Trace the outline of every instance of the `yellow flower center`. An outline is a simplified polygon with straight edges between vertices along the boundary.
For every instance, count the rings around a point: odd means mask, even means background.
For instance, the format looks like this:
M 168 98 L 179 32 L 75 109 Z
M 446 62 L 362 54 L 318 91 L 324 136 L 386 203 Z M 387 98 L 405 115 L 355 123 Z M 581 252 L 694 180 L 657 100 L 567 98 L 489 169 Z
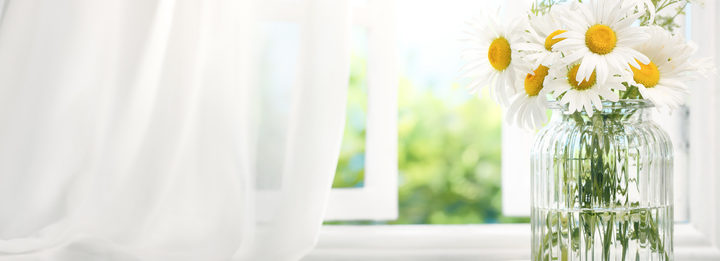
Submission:
M 545 40 L 545 49 L 549 51 L 552 51 L 552 46 L 557 43 L 567 38 L 552 39 L 556 36 L 562 33 L 566 32 L 566 30 L 556 30 L 548 36 Z
M 644 64 L 636 59 L 636 62 L 640 65 L 640 69 L 633 67 L 635 66 L 630 66 L 633 73 L 633 77 L 636 82 L 642 84 L 647 88 L 652 88 L 657 85 L 660 79 L 660 73 L 656 65 L 652 61 L 648 64 Z
M 492 42 L 489 48 L 488 53 L 488 59 L 490 63 L 496 70 L 501 71 L 505 70 L 510 64 L 511 60 L 511 51 L 509 42 L 503 37 L 499 37 Z
M 597 24 L 590 27 L 587 31 L 585 35 L 585 41 L 586 45 L 593 53 L 600 54 L 607 54 L 611 52 L 615 47 L 617 42 L 617 38 L 615 32 L 609 27 L 605 25 Z
M 544 79 L 548 74 L 549 68 L 545 66 L 541 65 L 534 71 L 534 75 L 530 73 L 526 75 L 524 83 L 524 87 L 526 92 L 529 96 L 537 96 L 542 89 L 543 89 L 543 85 Z
M 593 71 L 589 80 L 587 80 L 583 79 L 583 81 L 579 83 L 576 80 L 577 72 L 579 68 L 579 63 L 578 65 L 574 65 L 568 72 L 567 77 L 568 77 L 568 81 L 573 89 L 580 90 L 586 90 L 590 88 L 595 85 L 596 81 L 596 75 L 595 71 Z

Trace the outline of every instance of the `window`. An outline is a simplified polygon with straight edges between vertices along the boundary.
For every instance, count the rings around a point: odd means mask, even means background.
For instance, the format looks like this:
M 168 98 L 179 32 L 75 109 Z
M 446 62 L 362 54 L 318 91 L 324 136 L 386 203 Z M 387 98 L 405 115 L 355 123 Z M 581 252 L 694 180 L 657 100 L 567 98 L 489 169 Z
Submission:
M 354 1 L 352 64 L 348 98 L 348 116 L 338 170 L 326 213 L 326 220 L 389 220 L 397 218 L 397 135 L 396 114 L 386 112 L 397 111 L 397 79 L 395 75 L 395 49 L 387 47 L 394 44 L 394 28 L 386 25 L 392 24 L 392 2 L 370 1 L 372 3 Z
M 385 47 L 393 45 L 393 27 L 384 26 L 391 23 L 392 5 L 374 0 L 372 5 L 362 1 L 353 1 L 353 21 L 354 55 L 363 58 L 353 60 L 353 80 L 350 85 L 350 94 L 355 99 L 349 102 L 349 111 L 359 115 L 349 119 L 349 130 L 359 130 L 359 134 L 351 131 L 345 135 L 346 140 L 343 155 L 350 155 L 340 160 L 340 164 L 346 167 L 346 175 L 337 175 L 351 180 L 336 179 L 325 216 L 327 220 L 385 220 L 396 219 L 397 207 L 396 115 L 385 112 L 396 111 L 396 95 L 397 81 L 394 70 L 394 49 Z M 297 64 L 303 37 L 306 16 L 304 9 L 306 3 L 295 0 L 275 0 L 262 4 L 263 26 L 260 35 L 263 58 L 258 60 L 268 61 L 259 67 L 265 97 L 271 97 L 260 102 L 260 107 L 274 116 L 259 120 L 261 124 L 277 127 L 263 129 L 283 130 L 289 115 L 290 94 L 294 80 L 298 73 Z M 260 199 L 279 196 L 271 190 L 282 185 L 282 177 L 277 176 L 282 173 L 273 162 L 264 162 L 259 169 Z M 261 140 L 263 145 L 259 152 L 259 161 L 263 163 L 264 155 L 274 155 L 285 146 L 282 133 L 263 133 Z M 269 203 L 260 206 L 261 217 L 269 218 L 274 207 Z M 353 135 L 359 135 L 362 141 L 353 143 Z M 372 63 L 365 67 L 366 62 Z
M 458 40 L 463 21 L 492 1 L 469 1 L 421 2 L 399 0 L 395 9 L 397 28 L 399 79 L 398 129 L 399 143 L 398 153 L 399 181 L 399 216 L 386 222 L 372 223 L 411 224 L 451 224 L 513 222 L 526 221 L 529 214 L 530 183 L 529 178 L 529 153 L 534 137 L 534 132 L 513 127 L 502 122 L 500 109 L 485 98 L 479 100 L 466 93 L 455 69 L 459 67 Z M 363 167 L 363 160 L 373 155 L 361 149 L 365 143 L 371 144 L 375 140 L 365 136 L 364 120 L 373 121 L 373 116 L 356 112 L 368 109 L 368 103 L 365 76 L 368 68 L 379 67 L 387 68 L 387 63 L 368 65 L 367 40 L 367 32 L 355 34 L 357 48 L 350 89 L 357 89 L 358 93 L 349 97 L 348 120 L 343 153 L 334 185 L 341 191 L 354 190 L 340 187 L 364 187 L 364 176 L 382 175 L 383 181 L 392 179 L 393 170 L 383 170 L 382 174 Z M 687 107 L 671 113 L 657 113 L 656 119 L 670 135 L 675 147 L 675 216 L 677 221 L 687 221 L 687 177 L 688 170 Z M 348 215 L 342 220 L 380 220 L 362 204 L 352 203 L 363 215 Z M 388 22 L 364 18 L 355 18 L 371 27 L 389 28 L 381 24 Z M 389 199 L 387 191 L 383 199 L 373 198 L 374 203 Z M 359 6 L 372 6 L 376 2 L 366 1 Z M 367 9 L 362 9 L 359 15 L 367 15 Z M 474 135 L 459 136 L 471 131 Z M 429 20 L 428 15 L 438 18 Z M 467 144 L 456 145 L 459 141 Z
M 396 17 L 391 21 L 369 20 L 367 31 L 355 29 L 353 35 L 355 39 L 353 71 L 350 81 L 350 90 L 345 138 L 335 181 L 336 192 L 341 193 L 364 189 L 374 176 L 390 181 L 396 175 L 400 186 L 391 188 L 398 203 L 394 218 L 367 218 L 375 212 L 357 201 L 344 205 L 359 211 L 365 215 L 348 215 L 349 219 L 365 221 L 350 223 L 399 224 L 461 224 L 470 223 L 527 222 L 527 218 L 509 218 L 502 215 L 500 191 L 501 169 L 501 110 L 488 96 L 480 99 L 467 93 L 457 71 L 462 64 L 460 58 L 462 27 L 465 20 L 483 7 L 484 1 L 398 1 L 392 6 L 386 1 L 369 1 L 359 4 L 359 15 L 377 12 L 379 8 L 395 8 L 394 12 L 383 11 L 388 17 Z M 387 141 L 379 143 L 383 151 L 397 150 L 395 154 L 383 155 L 384 160 L 397 159 L 394 170 L 373 171 L 370 160 L 372 152 L 363 150 L 363 145 L 371 146 L 377 140 L 370 136 L 372 131 L 373 109 L 389 105 L 393 100 L 384 100 L 388 105 L 374 104 L 388 94 L 380 93 L 396 88 L 397 116 L 386 124 L 398 125 L 394 133 L 398 149 L 389 147 Z M 397 61 L 399 72 L 388 77 L 399 78 L 393 86 L 381 86 L 382 90 L 373 91 L 372 81 L 373 67 L 389 73 L 392 68 L 386 56 L 372 56 L 372 50 L 368 55 L 366 44 L 371 42 L 378 27 L 387 33 L 395 26 L 397 32 L 391 41 L 397 41 Z M 373 206 L 390 198 L 372 199 Z M 388 111 L 377 111 L 379 115 L 388 116 Z M 344 201 L 333 198 L 330 203 Z M 437 19 L 426 19 L 434 14 Z M 365 17 L 354 20 L 368 21 Z
M 317 249 L 306 260 L 466 260 L 529 259 L 529 224 L 491 224 L 464 226 L 438 225 L 447 224 L 513 223 L 527 221 L 529 190 L 529 149 L 534 133 L 503 125 L 500 109 L 489 100 L 472 98 L 462 88 L 457 78 L 458 61 L 447 61 L 459 57 L 459 46 L 435 45 L 439 42 L 457 42 L 461 24 L 448 25 L 449 21 L 462 21 L 491 1 L 453 0 L 447 1 L 367 0 L 354 2 L 354 39 L 355 47 L 351 88 L 346 138 L 327 214 L 327 221 L 356 221 L 352 222 L 329 222 L 323 229 Z M 657 115 L 657 121 L 671 136 L 675 150 L 676 250 L 677 260 L 720 260 L 720 254 L 720 170 L 715 163 L 720 141 L 716 138 L 719 125 L 717 94 L 718 79 L 695 82 L 688 107 L 668 115 Z M 424 197 L 420 192 L 447 189 L 452 180 L 438 181 L 432 177 L 420 175 L 411 181 L 406 175 L 414 169 L 425 170 L 440 167 L 447 177 L 464 181 L 471 179 L 484 185 L 482 189 L 454 186 L 456 190 L 448 192 L 460 199 L 464 194 L 474 198 L 483 193 L 491 193 L 490 200 L 463 215 L 456 216 L 433 214 L 431 201 L 444 202 L 434 197 L 443 193 L 429 193 Z M 714 16 L 720 12 L 720 3 L 706 0 L 704 6 L 691 6 L 686 32 L 700 47 L 699 55 L 719 59 L 720 50 L 716 32 L 720 29 L 720 20 Z M 428 135 L 411 132 L 421 116 L 429 119 L 421 123 L 437 129 L 447 135 L 461 135 L 473 149 L 453 151 L 454 162 L 420 164 L 430 158 L 438 158 L 434 152 L 421 150 L 428 144 L 408 140 L 408 135 Z M 298 10 L 291 5 L 275 4 L 281 10 L 274 19 L 286 22 L 298 18 Z M 478 126 L 457 126 L 459 120 L 448 116 L 462 117 L 463 113 L 483 122 Z M 433 50 L 431 54 L 407 52 L 410 40 L 422 44 L 421 48 Z M 440 138 L 434 146 L 450 150 L 455 145 Z M 450 164 L 462 165 L 464 161 L 481 171 L 454 168 Z M 407 146 L 416 146 L 422 154 L 407 156 Z M 475 138 L 468 130 L 481 132 L 486 139 Z M 422 43 L 424 33 L 427 38 L 449 38 Z M 446 88 L 422 88 L 431 85 L 440 85 L 443 80 Z M 510 0 L 505 5 L 518 5 L 524 0 Z M 446 207 L 460 209 L 464 206 L 441 203 Z M 292 25 L 282 23 L 278 25 L 292 32 Z M 393 63 L 407 64 L 396 72 Z M 424 99 L 421 106 L 407 99 Z M 407 198 L 419 198 L 419 203 L 408 203 Z M 437 225 L 384 225 L 389 223 Z M 355 226 L 346 224 L 377 224 L 373 226 Z M 440 72 L 451 77 L 432 77 Z M 468 171 L 487 175 L 465 175 Z M 409 212 L 422 213 L 412 217 L 407 216 Z M 420 75 L 425 78 L 414 78 L 408 74 Z M 402 187 L 414 182 L 419 185 Z M 398 27 L 387 25 L 397 23 Z

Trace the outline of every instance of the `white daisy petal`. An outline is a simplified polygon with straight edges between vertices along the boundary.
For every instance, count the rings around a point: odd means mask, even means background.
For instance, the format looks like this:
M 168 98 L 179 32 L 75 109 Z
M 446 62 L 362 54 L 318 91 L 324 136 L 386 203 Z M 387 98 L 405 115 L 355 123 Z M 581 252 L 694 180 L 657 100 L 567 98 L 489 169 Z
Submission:
M 518 36 L 523 32 L 524 23 L 520 17 L 506 21 L 501 21 L 495 14 L 490 12 L 477 17 L 465 23 L 470 27 L 466 31 L 468 35 L 466 42 L 468 46 L 462 54 L 462 57 L 466 63 L 460 71 L 462 76 L 471 79 L 469 86 L 470 91 L 478 94 L 480 89 L 490 87 L 490 92 L 497 102 L 504 105 L 508 105 L 509 97 L 517 92 L 514 85 L 514 80 L 519 77 L 515 68 L 524 65 L 518 54 L 519 47 L 530 47 L 528 46 L 523 46 L 522 41 Z M 504 59 L 508 62 L 492 65 L 488 56 L 489 49 L 495 40 L 502 37 L 506 39 L 509 46 L 509 51 L 500 54 L 501 56 L 509 54 L 510 59 Z
M 595 95 L 594 95 L 590 97 L 592 103 L 595 107 L 599 109 L 602 108 L 602 102 L 599 96 Z
M 606 60 L 608 58 L 604 56 L 599 56 L 598 59 L 602 61 L 597 62 L 596 71 L 596 72 L 598 84 L 602 85 L 606 83 L 610 75 L 609 74 L 608 64 Z
M 579 60 L 585 56 L 589 54 L 589 52 L 577 51 L 564 57 L 561 61 L 562 64 L 567 65 L 574 63 Z
M 576 81 L 580 82 L 588 80 L 590 80 L 592 73 L 594 69 L 597 65 L 598 60 L 596 55 L 590 54 L 584 57 L 581 63 L 576 76 Z
M 644 27 L 645 32 L 649 35 L 650 39 L 632 49 L 629 53 L 636 52 L 648 57 L 647 62 L 638 59 L 641 63 L 646 64 L 653 62 L 658 72 L 652 72 L 644 71 L 638 80 L 652 85 L 647 85 L 637 82 L 635 77 L 629 77 L 628 82 L 637 87 L 642 97 L 651 101 L 659 108 L 673 108 L 679 106 L 684 102 L 687 95 L 687 86 L 686 84 L 689 72 L 697 71 L 692 68 L 697 62 L 689 59 L 695 51 L 695 47 L 692 44 L 686 43 L 684 39 L 674 36 L 666 30 L 656 26 Z M 648 81 L 647 75 L 657 75 L 655 81 Z M 653 70 L 651 66 L 643 70 Z M 636 70 L 641 67 L 637 65 Z

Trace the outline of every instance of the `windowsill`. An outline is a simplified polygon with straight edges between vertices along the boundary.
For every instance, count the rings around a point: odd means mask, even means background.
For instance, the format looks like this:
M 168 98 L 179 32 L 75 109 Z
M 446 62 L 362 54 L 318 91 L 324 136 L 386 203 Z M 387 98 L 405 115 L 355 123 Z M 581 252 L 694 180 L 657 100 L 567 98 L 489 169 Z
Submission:
M 384 261 L 465 260 L 530 260 L 530 224 L 498 224 L 496 225 L 432 225 L 372 226 L 323 226 L 317 248 L 302 261 L 341 261 L 345 260 Z M 701 261 L 720 260 L 720 250 L 709 241 L 706 236 L 689 224 L 677 224 L 675 228 L 675 259 Z

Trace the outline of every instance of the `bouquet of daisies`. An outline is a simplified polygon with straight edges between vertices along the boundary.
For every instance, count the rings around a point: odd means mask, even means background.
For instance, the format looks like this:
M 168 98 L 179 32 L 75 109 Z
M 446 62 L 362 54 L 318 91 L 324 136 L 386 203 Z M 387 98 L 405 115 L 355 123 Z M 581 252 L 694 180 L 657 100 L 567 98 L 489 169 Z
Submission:
M 549 99 L 568 107 L 569 112 L 586 112 L 590 117 L 595 110 L 602 110 L 603 101 L 617 101 L 621 99 L 645 99 L 651 101 L 658 107 L 674 108 L 682 104 L 688 91 L 687 81 L 707 71 L 709 61 L 692 60 L 696 47 L 672 31 L 679 27 L 675 19 L 684 13 L 685 8 L 693 0 L 600 0 L 570 1 L 545 0 L 534 3 L 528 14 L 508 21 L 501 21 L 491 14 L 478 17 L 469 22 L 470 28 L 468 32 L 470 47 L 462 54 L 467 64 L 462 68 L 463 75 L 472 79 L 469 88 L 473 93 L 488 86 L 495 100 L 507 109 L 507 121 L 526 128 L 537 128 L 547 121 L 546 111 Z

